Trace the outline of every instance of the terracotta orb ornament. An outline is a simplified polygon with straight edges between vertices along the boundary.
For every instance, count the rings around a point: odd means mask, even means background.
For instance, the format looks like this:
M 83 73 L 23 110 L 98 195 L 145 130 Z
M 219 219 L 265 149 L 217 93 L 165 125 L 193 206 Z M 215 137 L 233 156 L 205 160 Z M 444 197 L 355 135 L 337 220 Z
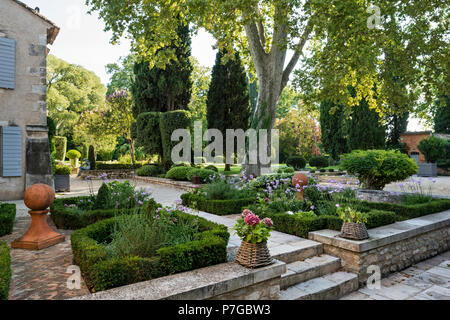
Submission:
M 297 194 L 297 199 L 300 200 L 304 200 L 303 195 L 303 187 L 307 185 L 308 183 L 308 178 L 305 174 L 301 173 L 298 173 L 294 175 L 292 179 L 292 184 L 295 188 L 298 184 L 300 191 Z
M 24 235 L 11 243 L 11 247 L 32 250 L 38 250 L 52 246 L 65 240 L 64 236 L 52 230 L 48 225 L 47 221 L 48 207 L 54 202 L 55 196 L 53 189 L 45 184 L 36 184 L 31 186 L 25 191 L 24 200 L 25 205 L 30 209 L 29 213 L 32 220 L 29 228 Z

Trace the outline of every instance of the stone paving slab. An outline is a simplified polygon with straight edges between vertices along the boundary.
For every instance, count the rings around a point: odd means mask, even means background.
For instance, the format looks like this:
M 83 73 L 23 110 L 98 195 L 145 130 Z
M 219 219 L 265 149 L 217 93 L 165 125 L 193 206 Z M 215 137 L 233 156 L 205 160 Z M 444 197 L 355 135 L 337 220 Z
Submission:
M 450 300 L 450 250 L 437 256 L 414 265 L 400 272 L 395 273 L 388 277 L 381 280 L 381 289 L 370 289 L 366 287 L 362 288 L 357 291 L 342 298 L 344 300 Z

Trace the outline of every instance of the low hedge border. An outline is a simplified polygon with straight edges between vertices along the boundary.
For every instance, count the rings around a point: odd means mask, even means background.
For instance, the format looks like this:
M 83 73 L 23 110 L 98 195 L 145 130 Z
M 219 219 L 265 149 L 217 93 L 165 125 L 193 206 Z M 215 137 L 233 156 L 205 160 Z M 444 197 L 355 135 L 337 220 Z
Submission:
M 267 213 L 262 215 L 262 217 L 267 217 L 272 219 L 274 223 L 274 227 L 277 231 L 290 234 L 308 239 L 308 233 L 314 231 L 325 229 L 337 230 L 341 230 L 343 221 L 338 216 L 326 215 L 315 217 L 302 217 L 295 215 L 291 215 L 284 213 Z M 372 210 L 367 212 L 368 218 L 366 225 L 368 229 L 379 227 L 396 222 L 396 216 L 393 212 L 377 210 Z
M 377 202 L 361 201 L 361 205 L 368 208 L 389 211 L 393 212 L 404 219 L 411 219 L 430 214 L 441 212 L 450 209 L 450 199 L 436 199 L 427 203 L 410 205 L 390 203 L 386 202 Z
M 13 229 L 13 227 L 16 215 L 16 205 L 14 204 L 4 203 L 0 203 L 0 237 L 8 234 L 12 233 Z
M 141 168 L 143 165 L 139 163 L 131 164 L 108 163 L 107 163 L 106 163 L 98 161 L 97 160 L 95 170 L 133 170 Z
M 250 198 L 230 200 L 208 200 L 201 196 L 189 193 L 184 193 L 186 194 L 181 195 L 182 205 L 198 210 L 218 215 L 225 215 L 236 214 L 242 212 L 242 209 L 247 206 L 256 202 L 255 198 Z
M 10 286 L 11 276 L 12 278 L 12 273 L 10 265 L 11 261 L 10 254 L 10 250 L 8 245 L 5 241 L 0 241 L 0 300 L 7 300 Z
M 75 263 L 79 266 L 89 287 L 96 292 L 172 274 L 209 266 L 214 264 L 225 263 L 227 259 L 227 246 L 229 235 L 226 227 L 182 212 L 174 212 L 179 218 L 188 219 L 198 219 L 200 232 L 196 235 L 195 240 L 187 243 L 169 247 L 160 248 L 154 257 L 149 258 L 137 257 L 109 257 L 106 251 L 106 247 L 101 243 L 108 243 L 115 223 L 119 219 L 124 217 L 117 217 L 100 221 L 85 228 L 75 231 L 71 236 L 72 249 Z
M 89 196 L 84 196 L 82 197 L 62 198 L 56 199 L 50 208 L 50 216 L 58 229 L 76 230 L 87 226 L 102 220 L 122 215 L 136 214 L 141 212 L 143 208 L 139 207 L 128 209 L 103 209 L 87 211 L 82 213 L 78 213 L 64 207 L 64 204 L 70 205 L 71 204 L 77 204 L 81 201 L 86 201 L 89 199 L 93 199 Z M 151 200 L 152 205 L 157 205 L 156 201 Z

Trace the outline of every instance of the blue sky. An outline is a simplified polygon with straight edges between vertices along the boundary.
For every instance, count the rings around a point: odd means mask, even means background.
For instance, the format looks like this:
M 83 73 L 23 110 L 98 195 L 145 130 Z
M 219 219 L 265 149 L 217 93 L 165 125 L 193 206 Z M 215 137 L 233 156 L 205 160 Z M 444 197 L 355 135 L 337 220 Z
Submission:
M 116 62 L 120 57 L 128 54 L 130 50 L 130 42 L 124 38 L 119 45 L 111 45 L 109 41 L 111 34 L 103 31 L 105 25 L 95 12 L 91 15 L 87 14 L 88 8 L 85 4 L 85 0 L 21 0 L 32 8 L 40 7 L 40 13 L 58 25 L 61 29 L 59 34 L 51 48 L 51 53 L 58 57 L 68 62 L 78 64 L 89 70 L 94 71 L 101 79 L 106 86 L 110 76 L 106 74 L 105 67 L 106 64 Z M 215 60 L 215 52 L 212 48 L 215 42 L 212 36 L 205 32 L 200 32 L 192 40 L 192 53 L 199 61 L 202 65 L 212 67 Z
M 108 83 L 109 79 L 105 69 L 105 64 L 116 62 L 120 57 L 128 54 L 130 50 L 130 44 L 128 40 L 124 39 L 117 45 L 111 45 L 109 41 L 111 33 L 103 31 L 104 27 L 103 22 L 95 12 L 91 15 L 87 14 L 88 8 L 85 4 L 85 0 L 21 0 L 32 8 L 39 7 L 42 14 L 55 23 L 61 28 L 59 35 L 51 48 L 51 53 L 60 58 L 70 63 L 78 64 L 89 70 L 94 71 L 105 85 Z M 204 31 L 200 31 L 192 40 L 192 55 L 197 58 L 201 65 L 212 67 L 215 61 L 215 50 L 211 49 L 215 42 L 214 38 Z M 408 131 L 417 131 L 425 129 L 418 121 L 420 120 L 409 117 Z

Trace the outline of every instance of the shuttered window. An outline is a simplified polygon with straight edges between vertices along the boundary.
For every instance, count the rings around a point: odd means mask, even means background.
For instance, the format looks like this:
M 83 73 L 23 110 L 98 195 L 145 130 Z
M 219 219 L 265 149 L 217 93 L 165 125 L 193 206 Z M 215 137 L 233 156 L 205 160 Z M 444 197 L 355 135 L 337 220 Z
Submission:
M 20 127 L 10 126 L 4 126 L 0 128 L 0 175 L 4 177 L 18 177 L 22 176 L 22 132 Z
M 15 88 L 15 42 L 13 39 L 5 38 L 0 38 L 0 88 L 13 89 Z

